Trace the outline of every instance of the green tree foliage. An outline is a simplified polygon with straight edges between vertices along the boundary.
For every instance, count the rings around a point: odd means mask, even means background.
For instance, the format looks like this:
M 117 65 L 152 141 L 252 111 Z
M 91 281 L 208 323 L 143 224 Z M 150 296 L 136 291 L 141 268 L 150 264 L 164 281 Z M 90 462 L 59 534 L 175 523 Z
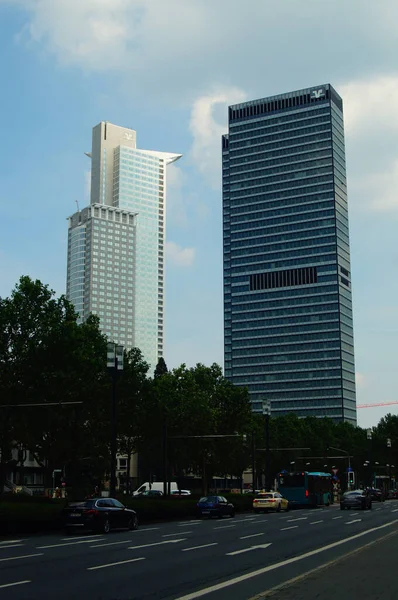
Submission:
M 103 432 L 107 417 L 104 401 L 106 339 L 100 332 L 97 317 L 91 317 L 82 325 L 77 324 L 77 316 L 72 306 L 65 297 L 55 298 L 53 291 L 39 281 L 34 281 L 27 277 L 22 277 L 10 297 L 0 300 L 0 367 L 1 405 L 12 405 L 2 409 L 2 424 L 9 424 L 1 429 L 2 471 L 4 479 L 5 464 L 9 459 L 12 443 L 18 442 L 33 452 L 39 463 L 46 467 L 48 474 L 55 468 L 64 468 L 69 479 L 74 481 L 86 470 L 82 461 L 98 462 L 100 456 L 105 460 L 107 454 Z M 81 405 L 69 405 L 68 402 L 81 402 Z M 59 407 L 49 405 L 53 403 L 59 403 Z M 34 406 L 21 407 L 21 403 Z
M 165 361 L 163 357 L 160 357 L 155 369 L 154 374 L 154 378 L 156 379 L 169 372 Z

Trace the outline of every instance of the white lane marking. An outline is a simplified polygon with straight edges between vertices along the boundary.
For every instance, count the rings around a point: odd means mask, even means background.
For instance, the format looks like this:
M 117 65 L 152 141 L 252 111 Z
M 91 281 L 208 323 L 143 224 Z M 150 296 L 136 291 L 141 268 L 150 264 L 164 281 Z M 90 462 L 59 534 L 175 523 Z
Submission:
M 293 522 L 302 520 L 306 520 L 309 518 L 307 517 L 299 517 L 301 518 L 289 519 L 288 518 L 287 522 Z
M 20 539 L 17 539 L 13 540 L 4 540 L 0 542 L 0 546 L 4 545 L 5 544 L 11 544 L 23 542 L 25 540 Z
M 361 519 L 356 519 L 349 521 L 344 524 L 350 524 L 358 522 L 360 522 L 363 520 Z
M 317 520 L 319 521 L 310 522 L 309 525 L 311 525 L 318 524 L 323 522 L 323 520 Z
M 63 538 L 60 538 L 60 541 L 72 541 L 70 540 L 92 539 L 92 541 L 95 541 L 91 538 L 102 538 L 105 536 L 98 534 L 92 534 L 94 535 L 76 536 L 71 536 Z
M 214 527 L 213 530 L 216 530 L 229 528 L 233 528 L 237 525 L 228 525 L 224 526 Z
M 186 538 L 185 538 L 180 539 L 166 540 L 159 542 L 141 545 L 136 546 L 128 547 L 129 550 L 132 550 L 144 548 L 156 546 L 181 542 L 186 541 Z
M 124 540 L 116 542 L 112 542 L 108 543 L 107 542 L 100 544 L 96 544 L 89 547 L 91 548 L 95 548 L 111 546 L 123 544 L 128 543 L 130 543 L 134 540 L 128 539 L 130 540 Z
M 24 555 L 15 557 L 1 558 L 0 561 L 1 562 L 16 560 L 33 557 L 41 556 L 45 553 L 34 553 L 36 554 Z
M 354 513 L 351 513 L 351 516 L 355 516 L 359 514 L 358 512 Z
M 398 509 L 395 509 L 390 512 L 394 512 L 393 513 L 398 511 Z
M 382 508 L 378 508 L 374 510 L 379 511 L 382 510 L 380 509 Z
M 159 527 L 153 527 L 151 528 L 145 528 L 137 530 L 136 533 L 139 532 L 151 531 L 158 530 L 161 528 Z
M 192 551 L 198 549 L 206 548 L 212 546 L 218 545 L 218 543 L 208 543 L 210 544 L 206 544 L 193 547 L 182 549 L 182 552 Z
M 141 558 L 137 558 L 106 564 L 100 565 L 92 567 L 87 568 L 88 571 L 91 571 L 106 568 L 124 564 L 140 561 L 145 560 L 145 557 L 139 557 Z
M 227 553 L 225 554 L 228 556 L 233 556 L 237 555 L 251 551 L 259 549 L 265 549 L 271 545 L 271 543 L 267 543 L 265 544 L 253 546 L 239 550 Z
M 337 517 L 333 517 L 332 520 L 344 518 L 341 516 L 335 516 Z
M 186 527 L 187 525 L 191 526 L 194 525 L 198 525 L 204 522 L 200 520 L 198 520 L 194 521 L 182 522 L 177 525 L 180 527 Z
M 285 566 L 316 555 L 354 540 L 369 534 L 397 524 L 398 520 L 395 520 L 377 527 L 375 527 L 330 544 L 328 545 L 289 559 L 276 563 L 270 565 L 257 570 L 249 572 L 245 574 L 202 589 L 178 598 L 175 600 L 195 600 L 208 594 L 214 592 L 227 588 L 252 578 L 269 572 Z
M 0 589 L 16 586 L 25 584 L 30 583 L 31 583 L 31 580 L 26 580 L 22 581 L 5 584 L 0 585 Z
M 5 549 L 20 547 L 21 547 L 25 544 L 13 544 L 6 546 L 0 545 L 0 550 Z
M 256 517 L 251 517 L 249 518 L 239 519 L 240 522 L 245 522 L 252 521 L 256 519 Z
M 244 540 L 242 539 L 247 539 L 260 536 L 264 535 L 264 533 L 255 533 L 257 534 L 253 534 L 240 537 L 239 539 Z
M 296 525 L 297 526 L 293 526 L 282 528 L 279 530 L 282 531 L 291 530 L 292 529 L 300 527 Z
M 191 531 L 180 531 L 178 532 L 169 534 L 165 534 L 161 536 L 163 537 L 170 537 L 178 535 L 190 534 L 194 532 Z
M 78 545 L 88 543 L 93 543 L 94 541 L 93 539 L 89 539 L 87 540 L 83 540 L 75 542 L 67 542 L 58 544 L 54 544 L 41 546 L 35 547 L 38 549 L 44 549 L 69 546 L 76 545 Z

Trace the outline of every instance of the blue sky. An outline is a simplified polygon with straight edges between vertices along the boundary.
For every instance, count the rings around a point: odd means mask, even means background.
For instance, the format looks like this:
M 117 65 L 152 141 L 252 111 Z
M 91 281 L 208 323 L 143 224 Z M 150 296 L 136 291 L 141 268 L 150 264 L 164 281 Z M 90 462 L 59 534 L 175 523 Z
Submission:
M 169 365 L 223 362 L 220 152 L 220 134 L 226 130 L 227 104 L 330 82 L 343 97 L 345 110 L 358 404 L 397 401 L 398 265 L 398 49 L 398 3 L 394 0 L 365 1 L 353 0 L 252 0 L 249 8 L 235 0 L 0 0 L 1 131 L 0 228 L 0 296 L 8 295 L 21 274 L 28 274 L 49 284 L 58 294 L 65 291 L 67 216 L 75 211 L 77 199 L 81 206 L 88 203 L 88 160 L 83 153 L 91 148 L 91 128 L 103 119 L 137 130 L 138 147 L 185 154 L 169 171 L 167 226 L 166 360 Z M 398 413 L 398 406 L 358 410 L 359 425 L 370 426 L 388 412 Z

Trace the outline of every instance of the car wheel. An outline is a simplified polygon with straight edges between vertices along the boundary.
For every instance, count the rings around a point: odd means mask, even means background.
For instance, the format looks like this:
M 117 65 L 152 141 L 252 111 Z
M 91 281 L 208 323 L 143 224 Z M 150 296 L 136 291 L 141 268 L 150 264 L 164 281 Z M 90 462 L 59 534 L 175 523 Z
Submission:
M 128 527 L 129 530 L 137 530 L 138 528 L 138 518 L 136 515 L 130 519 Z
M 223 516 L 221 512 L 219 512 L 217 516 L 219 518 L 217 519 L 222 519 Z
M 340 510 L 344 510 L 345 507 L 341 505 L 340 506 Z
M 276 510 L 276 511 L 278 514 L 281 510 L 281 506 L 279 503 Z
M 105 519 L 102 525 L 102 529 L 103 533 L 108 534 L 110 531 L 110 523 L 109 519 Z
M 372 510 L 372 503 L 370 503 L 369 506 L 369 510 Z
M 235 516 L 235 511 L 232 511 L 230 514 L 231 518 L 234 518 Z

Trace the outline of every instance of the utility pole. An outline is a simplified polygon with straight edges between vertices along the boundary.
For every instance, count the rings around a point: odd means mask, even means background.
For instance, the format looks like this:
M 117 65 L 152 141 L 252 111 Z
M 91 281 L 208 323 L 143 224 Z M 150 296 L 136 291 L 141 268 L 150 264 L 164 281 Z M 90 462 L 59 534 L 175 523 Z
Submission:
M 163 492 L 164 496 L 168 496 L 168 450 L 167 429 L 167 425 L 166 416 L 164 416 L 163 429 Z
M 112 379 L 112 394 L 111 427 L 110 461 L 110 485 L 109 492 L 111 497 L 115 496 L 116 486 L 116 473 L 117 451 L 117 380 L 119 372 L 123 371 L 123 346 L 117 345 L 114 343 L 108 343 L 107 348 L 107 367 Z
M 389 457 L 389 490 L 391 490 L 391 471 L 392 467 L 391 465 L 392 459 L 391 461 L 392 455 L 392 448 L 391 439 L 389 438 L 387 438 L 387 445 Z
M 370 487 L 373 488 L 374 487 L 373 483 L 374 483 L 373 471 L 372 454 L 372 431 L 369 427 L 367 430 L 368 449 L 369 461 L 369 470 L 370 476 L 369 474 L 370 483 Z
M 256 487 L 256 456 L 255 437 L 255 433 L 253 429 L 252 434 L 252 481 L 253 493 L 255 493 Z
M 270 401 L 263 401 L 263 414 L 265 417 L 265 440 L 266 444 L 265 461 L 265 490 L 267 491 L 271 488 L 270 475 L 270 444 L 269 425 L 271 410 L 271 405 Z

